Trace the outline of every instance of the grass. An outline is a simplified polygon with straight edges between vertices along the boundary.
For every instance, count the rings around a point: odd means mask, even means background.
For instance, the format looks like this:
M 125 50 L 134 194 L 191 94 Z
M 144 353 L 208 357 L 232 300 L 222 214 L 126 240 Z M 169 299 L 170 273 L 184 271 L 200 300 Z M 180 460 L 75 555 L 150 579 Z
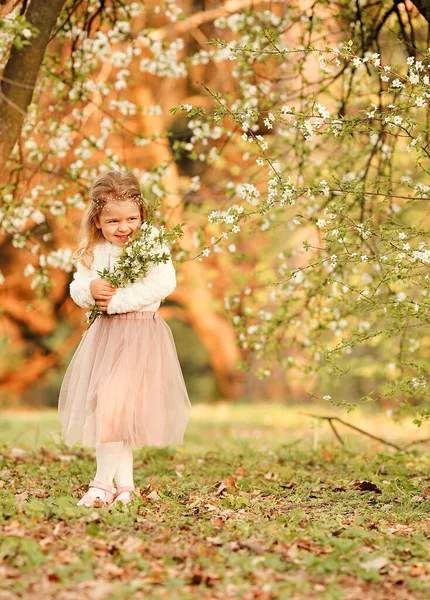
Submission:
M 329 408 L 217 404 L 195 406 L 183 447 L 135 450 L 135 481 L 141 493 L 131 507 L 91 509 L 75 505 L 95 472 L 94 449 L 66 448 L 61 441 L 55 411 L 3 413 L 0 430 L 0 590 L 0 598 L 118 599 L 135 598 L 176 600 L 229 598 L 249 600 L 300 599 L 424 599 L 430 597 L 430 575 L 429 560 L 430 458 L 424 446 L 407 453 L 396 452 L 339 426 L 346 446 L 337 443 L 327 424 L 298 414 L 298 410 L 333 414 L 397 443 L 407 443 L 418 433 L 412 424 L 396 425 L 382 413 L 360 411 L 349 416 Z

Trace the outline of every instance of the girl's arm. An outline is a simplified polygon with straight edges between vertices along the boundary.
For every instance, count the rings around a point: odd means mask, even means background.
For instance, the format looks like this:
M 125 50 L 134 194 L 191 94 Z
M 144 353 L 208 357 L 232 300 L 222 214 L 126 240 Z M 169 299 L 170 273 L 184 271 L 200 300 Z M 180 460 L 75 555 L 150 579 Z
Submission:
M 70 294 L 74 302 L 79 306 L 83 308 L 90 308 L 95 304 L 95 300 L 91 294 L 90 289 L 90 284 L 92 280 L 96 278 L 89 269 L 80 263 L 77 263 L 77 270 L 73 276 L 73 280 L 70 285 Z
M 128 312 L 139 311 L 151 304 L 160 301 L 173 292 L 176 286 L 176 276 L 174 266 L 170 257 L 167 262 L 154 265 L 148 269 L 147 275 L 143 278 L 122 288 L 117 288 L 116 294 L 112 296 L 107 308 L 107 314 L 115 314 Z M 162 252 L 170 253 L 167 246 L 163 245 Z

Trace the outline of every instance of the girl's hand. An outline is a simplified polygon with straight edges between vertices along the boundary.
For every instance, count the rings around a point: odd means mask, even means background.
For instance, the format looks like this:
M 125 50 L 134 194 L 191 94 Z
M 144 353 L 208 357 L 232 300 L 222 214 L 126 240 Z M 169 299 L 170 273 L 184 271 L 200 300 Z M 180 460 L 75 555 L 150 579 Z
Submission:
M 110 283 L 103 279 L 99 278 L 94 280 L 90 284 L 90 292 L 93 297 L 97 302 L 97 303 L 101 308 L 101 302 L 104 304 L 107 300 L 106 307 L 109 302 L 111 298 L 116 292 L 116 288 Z
M 107 308 L 110 301 L 110 298 L 106 300 L 97 300 L 97 305 L 100 309 L 103 312 L 107 312 Z

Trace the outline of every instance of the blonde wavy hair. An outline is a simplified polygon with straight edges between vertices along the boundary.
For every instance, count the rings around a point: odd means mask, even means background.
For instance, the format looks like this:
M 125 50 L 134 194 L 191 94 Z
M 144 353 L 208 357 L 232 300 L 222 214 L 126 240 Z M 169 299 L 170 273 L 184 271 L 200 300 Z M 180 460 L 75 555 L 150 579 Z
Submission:
M 100 213 L 105 205 L 109 200 L 124 201 L 134 201 L 139 206 L 142 222 L 147 218 L 147 208 L 142 196 L 140 186 L 136 177 L 130 172 L 121 173 L 116 171 L 110 171 L 100 174 L 95 180 L 90 192 L 90 203 L 83 214 L 80 226 L 78 247 L 73 257 L 75 261 L 81 263 L 88 268 L 90 268 L 94 258 L 93 248 L 96 243 L 104 239 L 102 232 L 96 226 L 94 217 Z

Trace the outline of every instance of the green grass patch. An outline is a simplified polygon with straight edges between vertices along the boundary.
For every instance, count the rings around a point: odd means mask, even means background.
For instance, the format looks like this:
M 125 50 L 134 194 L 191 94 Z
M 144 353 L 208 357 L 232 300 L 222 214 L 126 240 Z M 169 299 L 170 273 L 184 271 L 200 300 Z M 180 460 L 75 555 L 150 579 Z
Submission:
M 135 452 L 135 481 L 140 493 L 130 507 L 93 509 L 75 506 L 95 472 L 94 449 L 66 448 L 61 441 L 55 412 L 4 413 L 0 430 L 0 577 L 4 598 L 35 597 L 75 597 L 112 599 L 133 598 L 167 599 L 236 598 L 265 600 L 294 598 L 343 599 L 424 599 L 430 597 L 429 540 L 430 482 L 430 456 L 421 445 L 404 454 L 342 429 L 344 447 L 335 440 L 327 424 L 303 417 L 296 409 L 272 405 L 214 405 L 196 405 L 183 447 L 145 448 Z M 397 443 L 407 443 L 417 432 L 410 424 L 396 425 L 381 413 L 345 415 L 341 417 Z

